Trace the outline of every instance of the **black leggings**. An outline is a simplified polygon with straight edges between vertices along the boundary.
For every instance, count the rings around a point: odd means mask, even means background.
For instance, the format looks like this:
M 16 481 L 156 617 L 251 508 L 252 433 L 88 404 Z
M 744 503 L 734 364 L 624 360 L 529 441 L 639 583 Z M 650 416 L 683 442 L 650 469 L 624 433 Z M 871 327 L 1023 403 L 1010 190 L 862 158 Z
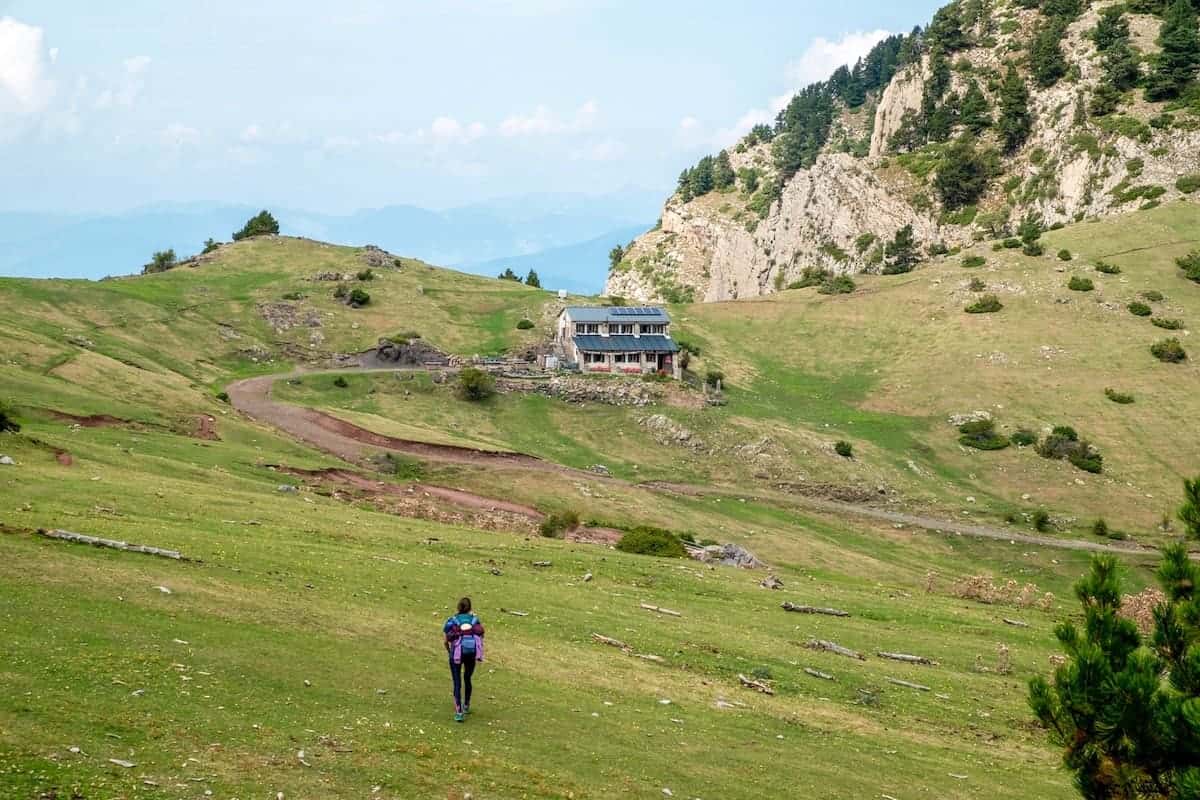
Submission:
M 472 693 L 472 677 L 476 663 L 474 653 L 461 653 L 461 664 L 454 663 L 452 655 L 449 664 L 453 682 L 453 694 L 455 702 L 456 710 L 461 710 L 464 704 L 469 707 Z M 463 693 L 464 689 L 465 683 L 465 699 Z

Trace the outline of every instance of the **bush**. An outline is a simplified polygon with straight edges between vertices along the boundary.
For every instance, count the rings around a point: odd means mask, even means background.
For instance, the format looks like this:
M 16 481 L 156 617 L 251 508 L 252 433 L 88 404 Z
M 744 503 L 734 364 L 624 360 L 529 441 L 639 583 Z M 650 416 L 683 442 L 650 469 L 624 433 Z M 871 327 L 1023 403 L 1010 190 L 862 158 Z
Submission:
M 1003 305 L 995 294 L 988 294 L 982 296 L 975 302 L 965 307 L 965 311 L 972 314 L 989 313 L 994 313 L 1000 311 L 1003 307 Z
M 803 269 L 800 279 L 789 284 L 787 289 L 797 289 L 823 285 L 826 282 L 833 279 L 833 273 L 828 270 L 818 267 L 809 266 Z
M 519 330 L 529 330 L 535 327 L 533 321 L 526 318 L 522 318 L 517 324 L 516 327 Z
M 376 277 L 371 268 L 368 268 L 356 273 L 356 279 L 361 282 L 373 281 Z
M 399 480 L 416 481 L 422 480 L 425 476 L 424 464 L 419 460 L 399 454 L 389 452 L 385 454 L 385 462 L 392 475 Z
M 1100 273 L 1113 275 L 1120 274 L 1122 270 L 1119 266 L 1103 261 L 1098 261 L 1095 265 L 1095 270 Z
M 1001 245 L 1005 249 L 1014 249 L 1019 248 L 1023 245 L 1019 239 L 1010 237 L 1003 240 Z
M 349 384 L 345 377 L 339 375 L 333 380 L 333 385 L 338 388 L 347 388 Z
M 986 263 L 986 258 L 978 255 L 963 257 L 962 263 L 962 267 L 967 268 L 975 268 L 984 266 Z
M 1185 276 L 1190 280 L 1200 282 L 1200 250 L 1191 252 L 1186 256 L 1178 258 L 1176 262 L 1179 267 L 1184 270 Z
M 248 238 L 263 235 L 277 235 L 279 231 L 279 223 L 267 210 L 263 210 L 246 222 L 242 229 L 232 234 L 233 241 L 238 241 Z
M 348 305 L 355 308 L 360 308 L 369 304 L 371 300 L 370 294 L 360 288 L 355 288 L 350 290 L 346 298 Z
M 477 402 L 491 398 L 495 393 L 495 379 L 491 374 L 473 367 L 463 368 L 459 375 L 456 392 L 460 399 Z
M 1105 396 L 1111 401 L 1118 404 L 1132 404 L 1135 399 L 1133 395 L 1126 393 L 1119 392 L 1111 388 L 1105 388 Z
M 1132 301 L 1127 307 L 1128 309 L 1134 316 L 1145 317 L 1152 315 L 1152 310 L 1150 306 L 1144 303 L 1137 301 Z
M 207 254 L 215 251 L 220 248 L 220 243 L 210 237 L 203 243 L 201 254 Z
M 1091 279 L 1078 276 L 1072 276 L 1068 282 L 1067 286 L 1070 290 L 1084 292 L 1089 292 L 1094 290 L 1094 284 Z
M 1164 363 L 1179 363 L 1184 361 L 1188 358 L 1186 352 L 1177 338 L 1163 339 L 1151 346 L 1151 351 L 1154 356 Z
M 1032 519 L 1033 525 L 1036 531 L 1041 532 L 1045 532 L 1051 529 L 1051 519 L 1049 513 L 1043 509 L 1039 509 L 1033 513 Z
M 1073 258 L 1073 256 L 1069 250 L 1065 249 L 1061 249 L 1057 255 L 1058 259 L 1062 261 L 1071 261 Z
M 838 275 L 823 282 L 818 289 L 818 293 L 826 295 L 843 294 L 851 293 L 855 290 L 856 286 L 855 282 L 847 275 Z
M 853 458 L 853 449 L 852 444 L 844 440 L 840 440 L 835 443 L 834 448 L 836 454 L 844 458 Z
M 143 268 L 142 274 L 150 274 L 166 272 L 174 268 L 178 265 L 176 255 L 174 249 L 169 249 L 162 251 L 157 251 L 152 254 L 152 259 L 150 263 L 146 264 Z
M 1091 527 L 1092 534 L 1098 537 L 1107 538 L 1111 532 L 1106 522 L 1103 518 L 1101 518 L 1096 520 Z
M 21 429 L 20 424 L 16 422 L 14 407 L 7 401 L 0 400 L 0 433 L 7 432 L 18 433 Z
M 349 289 L 347 285 L 343 283 L 337 283 L 333 292 L 333 297 L 340 300 L 344 299 L 348 296 Z
M 994 421 L 990 419 L 980 419 L 961 424 L 958 429 L 960 433 L 959 444 L 981 450 L 998 450 L 1006 448 L 1010 445 L 1010 439 L 996 432 L 994 426 Z
M 1010 441 L 1017 446 L 1022 447 L 1036 444 L 1038 438 L 1035 432 L 1027 428 L 1020 428 L 1010 436 Z
M 1044 254 L 1044 246 L 1039 242 L 1035 241 L 1026 244 L 1021 248 L 1024 255 L 1032 257 L 1037 257 Z
M 1158 302 L 1163 300 L 1164 296 L 1161 292 L 1154 290 L 1149 290 L 1141 293 L 1141 297 L 1151 302 Z
M 1088 472 L 1098 473 L 1102 471 L 1103 458 L 1098 450 L 1085 440 L 1080 439 L 1076 431 L 1070 426 L 1058 426 L 1038 445 L 1037 453 L 1045 458 L 1055 460 L 1066 460 L 1078 468 Z
M 682 557 L 686 555 L 686 551 L 680 539 L 668 530 L 646 526 L 640 526 L 634 528 L 623 535 L 617 544 L 617 549 L 623 552 L 660 557 Z
M 421 338 L 421 333 L 414 331 L 406 331 L 387 337 L 387 339 L 393 343 L 402 345 L 410 343 L 413 340 Z
M 719 383 L 723 385 L 725 377 L 722 371 L 718 369 L 710 369 L 706 371 L 705 378 L 705 383 L 709 386 L 716 388 Z
M 576 529 L 580 524 L 580 517 L 578 513 L 572 510 L 549 513 L 539 526 L 539 532 L 543 537 L 552 538 L 560 538 L 566 532 Z
M 215 396 L 218 401 L 229 404 L 230 400 L 228 393 L 225 391 L 219 391 Z
M 1160 328 L 1173 331 L 1183 329 L 1184 325 L 1183 321 L 1178 319 L 1172 319 L 1156 317 L 1151 317 L 1151 323 Z
M 1200 174 L 1195 174 L 1180 177 L 1176 182 L 1176 188 L 1181 192 L 1185 194 L 1192 194 L 1200 189 Z

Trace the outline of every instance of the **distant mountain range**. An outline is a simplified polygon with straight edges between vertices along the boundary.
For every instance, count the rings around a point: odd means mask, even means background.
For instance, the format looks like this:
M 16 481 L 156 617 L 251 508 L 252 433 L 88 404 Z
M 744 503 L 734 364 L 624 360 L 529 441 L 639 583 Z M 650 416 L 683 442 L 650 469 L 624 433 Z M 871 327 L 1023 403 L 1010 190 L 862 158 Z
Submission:
M 548 288 L 563 288 L 578 292 L 599 292 L 608 271 L 608 250 L 653 226 L 659 193 L 632 189 L 604 195 L 540 194 L 510 197 L 439 211 L 410 206 L 392 206 L 337 215 L 273 207 L 283 233 L 349 245 L 374 244 L 398 254 L 482 274 L 497 274 L 507 266 L 522 274 L 536 268 Z M 112 215 L 0 212 L 0 276 L 97 278 L 138 273 L 154 251 L 172 247 L 181 258 L 199 251 L 205 238 L 225 240 L 251 215 L 261 210 L 259 206 L 239 205 L 182 204 L 141 208 Z

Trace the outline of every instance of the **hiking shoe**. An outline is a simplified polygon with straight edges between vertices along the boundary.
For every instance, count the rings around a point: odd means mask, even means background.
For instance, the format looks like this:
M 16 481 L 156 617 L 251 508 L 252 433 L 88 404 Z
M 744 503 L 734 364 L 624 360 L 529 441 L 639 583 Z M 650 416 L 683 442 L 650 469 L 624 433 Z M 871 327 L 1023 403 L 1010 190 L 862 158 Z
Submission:
M 456 722 L 464 722 L 464 712 L 455 712 L 454 718 Z
M 463 709 L 463 713 L 466 714 L 470 714 L 471 710 L 469 705 L 465 705 Z

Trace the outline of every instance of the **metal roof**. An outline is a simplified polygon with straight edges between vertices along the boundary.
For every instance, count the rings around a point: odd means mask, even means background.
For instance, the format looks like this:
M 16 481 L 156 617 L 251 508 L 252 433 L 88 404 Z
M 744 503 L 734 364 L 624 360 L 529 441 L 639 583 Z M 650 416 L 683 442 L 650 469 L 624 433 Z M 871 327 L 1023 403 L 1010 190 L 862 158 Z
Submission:
M 587 335 L 578 335 L 573 337 L 573 341 L 580 351 L 589 352 L 631 352 L 674 353 L 680 349 L 670 337 L 659 335 L 645 335 L 641 336 L 623 335 L 609 336 Z
M 587 306 L 574 306 L 563 309 L 574 322 L 594 323 L 611 322 L 631 323 L 640 322 L 647 322 L 655 324 L 665 324 L 669 322 L 669 317 L 665 310 L 655 307 L 609 307 Z

